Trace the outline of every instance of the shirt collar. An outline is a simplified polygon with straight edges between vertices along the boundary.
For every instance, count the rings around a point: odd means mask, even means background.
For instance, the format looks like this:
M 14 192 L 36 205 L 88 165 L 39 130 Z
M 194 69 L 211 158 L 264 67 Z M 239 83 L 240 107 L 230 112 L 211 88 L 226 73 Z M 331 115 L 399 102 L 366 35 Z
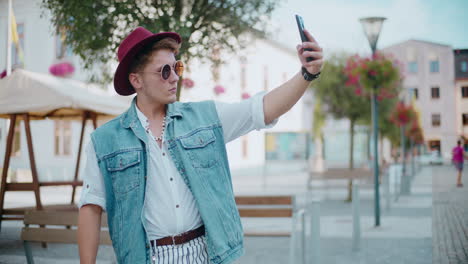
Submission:
M 135 108 L 137 115 L 138 118 L 142 126 L 146 130 L 149 124 L 148 119 L 139 109 L 137 105 L 138 104 L 135 104 Z

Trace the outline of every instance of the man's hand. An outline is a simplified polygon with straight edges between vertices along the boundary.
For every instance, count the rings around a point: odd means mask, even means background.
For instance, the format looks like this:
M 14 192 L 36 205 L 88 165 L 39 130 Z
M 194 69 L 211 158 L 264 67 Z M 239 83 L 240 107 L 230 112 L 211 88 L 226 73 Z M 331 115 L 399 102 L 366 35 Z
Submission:
M 301 98 L 307 88 L 310 84 L 310 81 L 306 81 L 301 72 L 302 70 L 298 68 L 298 73 L 286 82 L 265 95 L 264 100 L 264 106 L 265 124 L 269 124 L 277 118 L 290 110 L 293 105 Z M 297 46 L 298 55 L 302 65 L 310 74 L 316 74 L 320 72 L 323 64 L 323 58 L 322 49 L 308 31 L 304 29 L 304 32 L 310 41 Z M 306 57 L 313 57 L 314 61 L 307 62 Z M 312 49 L 312 51 L 306 51 L 303 49 Z
M 308 42 L 304 42 L 296 47 L 298 55 L 302 65 L 309 73 L 314 74 L 320 72 L 323 64 L 323 51 L 311 34 L 307 30 L 303 29 L 305 34 L 310 41 Z M 311 57 L 315 59 L 307 63 L 306 57 Z M 312 49 L 312 51 L 307 51 L 304 49 Z

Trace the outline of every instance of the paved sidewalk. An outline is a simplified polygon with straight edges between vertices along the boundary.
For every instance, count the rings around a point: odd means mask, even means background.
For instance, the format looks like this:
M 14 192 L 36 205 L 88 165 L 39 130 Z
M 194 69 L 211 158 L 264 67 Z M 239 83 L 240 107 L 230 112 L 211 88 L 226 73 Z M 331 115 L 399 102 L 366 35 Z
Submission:
M 468 263 L 468 176 L 465 171 L 463 177 L 464 187 L 460 188 L 455 186 L 456 180 L 456 172 L 454 168 L 448 167 L 434 168 L 433 178 L 434 192 L 433 228 L 434 232 L 433 243 L 434 263 L 446 264 L 459 263 Z
M 321 263 L 327 264 L 331 263 L 356 264 L 367 263 L 371 264 L 378 263 L 402 263 L 421 264 L 432 263 L 432 167 L 423 167 L 413 180 L 412 194 L 407 196 L 400 196 L 396 203 L 392 196 L 390 209 L 386 211 L 383 190 L 381 192 L 381 227 L 374 227 L 374 220 L 373 185 L 365 185 L 361 187 L 361 224 L 362 238 L 360 251 L 354 252 L 352 248 L 352 230 L 353 226 L 351 204 L 345 202 L 347 180 L 333 181 L 333 188 L 312 188 L 313 196 L 323 199 L 321 203 L 321 237 L 320 241 Z M 289 238 L 247 238 L 245 242 L 246 246 L 246 255 L 235 264 L 282 263 L 288 263 L 289 245 Z M 291 225 L 290 221 L 278 219 L 271 222 L 260 219 L 244 221 L 244 229 L 287 231 Z M 330 184 L 326 183 L 316 184 L 322 187 Z
M 435 167 L 424 167 L 414 179 L 412 195 L 401 196 L 396 203 L 392 198 L 390 210 L 385 210 L 383 194 L 381 202 L 382 214 L 380 227 L 374 227 L 373 197 L 372 185 L 362 185 L 361 190 L 361 221 L 362 239 L 360 252 L 352 252 L 352 224 L 351 204 L 345 202 L 347 180 L 337 180 L 330 184 L 325 182 L 318 183 L 307 193 L 307 175 L 299 173 L 286 176 L 282 175 L 268 176 L 266 183 L 261 175 L 235 175 L 233 181 L 236 193 L 273 193 L 309 195 L 321 199 L 321 264 L 386 263 L 405 263 L 418 264 L 432 263 L 432 172 Z M 246 254 L 238 260 L 236 264 L 288 263 L 290 238 L 284 237 L 246 237 L 245 242 Z M 19 236 L 22 225 L 20 222 L 3 222 L 0 237 L 0 263 L 26 263 L 23 248 Z M 47 249 L 42 249 L 39 243 L 33 243 L 33 254 L 37 263 L 79 263 L 77 245 L 49 244 Z M 290 231 L 291 219 L 243 219 L 244 229 L 249 230 Z M 47 190 L 47 201 L 51 203 L 69 199 L 70 190 L 62 187 L 56 187 Z M 100 246 L 97 263 L 113 263 L 115 258 L 111 246 Z M 15 193 L 15 197 L 11 196 L 5 200 L 15 206 L 21 206 L 24 194 Z M 443 171 L 449 169 L 439 168 Z

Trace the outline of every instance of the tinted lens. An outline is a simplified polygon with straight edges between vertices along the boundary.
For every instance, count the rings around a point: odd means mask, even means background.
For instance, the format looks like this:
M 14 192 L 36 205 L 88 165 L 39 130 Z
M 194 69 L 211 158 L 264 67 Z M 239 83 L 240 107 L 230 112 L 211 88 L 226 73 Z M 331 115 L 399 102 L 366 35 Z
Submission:
M 175 65 L 174 66 L 174 70 L 175 72 L 179 77 L 182 76 L 184 70 L 184 66 L 182 61 L 176 61 Z
M 161 71 L 161 75 L 164 80 L 167 80 L 170 76 L 171 72 L 171 68 L 170 65 L 166 64 L 167 65 L 164 65 Z

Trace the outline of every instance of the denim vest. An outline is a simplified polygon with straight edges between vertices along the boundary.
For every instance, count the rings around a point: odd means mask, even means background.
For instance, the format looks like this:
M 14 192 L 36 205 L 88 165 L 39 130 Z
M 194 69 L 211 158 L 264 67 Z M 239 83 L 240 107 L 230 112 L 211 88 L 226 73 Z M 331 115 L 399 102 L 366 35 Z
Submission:
M 170 155 L 178 171 L 193 194 L 205 227 L 207 250 L 212 264 L 229 264 L 244 253 L 242 225 L 235 202 L 222 127 L 213 101 L 193 103 L 184 103 L 176 102 L 167 106 L 166 132 L 165 137 Z M 145 195 L 149 153 L 147 134 L 138 119 L 135 107 L 136 99 L 134 99 L 128 111 L 105 124 L 91 134 L 100 170 L 103 176 L 106 190 L 106 209 L 108 216 L 108 224 L 114 250 L 119 263 L 150 263 L 150 246 L 144 223 L 143 211 L 145 199 L 153 199 Z

